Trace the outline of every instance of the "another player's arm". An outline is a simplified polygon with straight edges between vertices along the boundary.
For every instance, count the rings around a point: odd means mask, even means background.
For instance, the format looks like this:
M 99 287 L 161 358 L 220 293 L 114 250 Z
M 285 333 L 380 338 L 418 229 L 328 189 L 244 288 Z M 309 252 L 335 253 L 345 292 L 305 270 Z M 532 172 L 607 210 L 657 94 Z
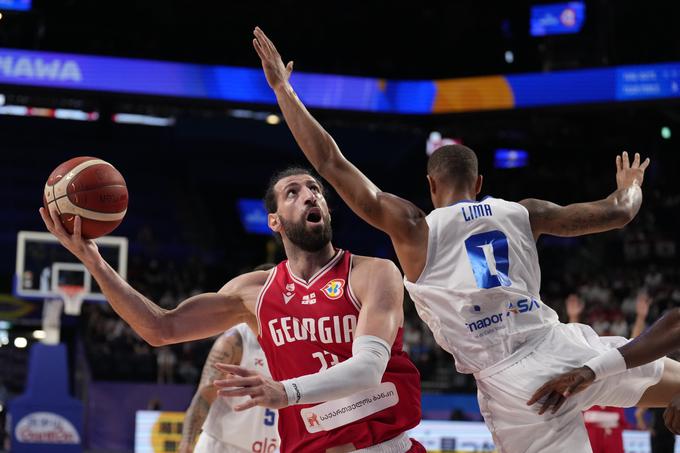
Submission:
M 218 366 L 225 374 L 232 373 L 240 377 L 215 381 L 217 386 L 224 389 L 218 392 L 223 396 L 251 396 L 250 400 L 236 407 L 235 410 L 242 410 L 258 405 L 279 409 L 289 405 L 322 402 L 344 397 L 379 385 L 391 354 L 391 348 L 399 328 L 403 323 L 403 286 L 400 272 L 391 261 L 374 258 L 355 257 L 355 266 L 352 271 L 352 288 L 361 304 L 352 350 L 352 357 L 327 369 L 315 373 L 281 382 L 277 382 L 262 376 L 253 371 L 234 366 Z
M 218 338 L 214 343 L 204 365 L 198 388 L 185 415 L 183 426 L 182 437 L 179 447 L 179 453 L 191 453 L 204 422 L 208 415 L 211 406 L 217 397 L 218 388 L 213 385 L 213 381 L 219 378 L 221 373 L 214 366 L 219 363 L 240 364 L 243 353 L 243 341 L 237 329 L 232 329 Z
M 247 300 L 255 295 L 266 277 L 266 272 L 254 272 L 237 277 L 228 283 L 217 293 L 206 293 L 191 297 L 172 310 L 163 309 L 137 291 L 109 266 L 100 254 L 94 241 L 81 238 L 81 218 L 76 216 L 73 236 L 67 232 L 54 212 L 50 215 L 44 208 L 40 208 L 40 213 L 47 228 L 58 238 L 61 243 L 83 263 L 97 282 L 107 300 L 117 314 L 127 322 L 145 341 L 154 346 L 158 346 L 210 337 L 218 334 L 242 322 L 252 322 L 252 315 L 247 306 Z
M 561 206 L 551 202 L 537 199 L 526 199 L 519 202 L 529 210 L 530 220 L 535 239 L 542 234 L 570 237 L 602 232 L 623 227 L 633 219 L 639 210 L 642 202 L 642 185 L 645 171 L 650 161 L 648 157 L 644 162 L 640 163 L 640 156 L 637 152 L 631 166 L 627 152 L 623 152 L 621 156 L 616 157 L 616 172 L 617 190 L 604 199 L 591 202 L 571 204 L 566 206 Z
M 300 100 L 289 82 L 293 66 L 291 61 L 285 67 L 275 46 L 260 29 L 256 28 L 253 42 L 255 49 L 260 57 L 268 83 L 275 93 L 286 122 L 298 144 L 307 158 L 321 176 L 329 182 L 353 211 L 368 223 L 385 232 L 396 242 L 416 241 L 427 237 L 427 227 L 424 212 L 408 201 L 389 193 L 383 192 L 358 169 L 344 157 L 333 138 L 311 115 Z
M 667 313 L 653 324 L 645 331 L 631 341 L 617 349 L 612 349 L 588 361 L 584 366 L 564 373 L 549 381 L 536 391 L 527 404 L 533 404 L 547 397 L 541 409 L 541 413 L 553 406 L 553 412 L 559 409 L 567 397 L 580 392 L 587 388 L 595 381 L 656 360 L 680 348 L 680 308 L 675 308 Z

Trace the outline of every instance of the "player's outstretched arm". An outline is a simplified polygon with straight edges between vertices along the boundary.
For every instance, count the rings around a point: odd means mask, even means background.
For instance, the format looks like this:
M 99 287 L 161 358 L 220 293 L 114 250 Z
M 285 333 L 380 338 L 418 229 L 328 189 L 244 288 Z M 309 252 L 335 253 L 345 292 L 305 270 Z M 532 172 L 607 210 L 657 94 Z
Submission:
M 596 201 L 562 206 L 547 201 L 535 199 L 526 199 L 519 202 L 529 210 L 531 224 L 535 239 L 544 234 L 569 237 L 601 232 L 623 227 L 633 219 L 639 210 L 642 202 L 642 192 L 641 188 L 644 177 L 644 173 L 650 162 L 649 157 L 641 164 L 640 155 L 636 152 L 632 165 L 629 160 L 628 153 L 624 151 L 620 156 L 616 155 L 616 174 L 617 190 L 604 199 Z
M 405 240 L 415 241 L 419 239 L 416 234 L 419 229 L 427 228 L 424 220 L 425 214 L 412 203 L 399 197 L 382 191 L 351 163 L 343 155 L 332 137 L 310 114 L 300 100 L 289 82 L 293 67 L 292 61 L 285 65 L 274 45 L 261 29 L 255 28 L 253 44 L 260 58 L 267 81 L 276 95 L 279 106 L 295 139 L 307 158 L 321 176 L 329 182 L 353 211 L 371 225 L 386 232 L 396 241 Z
M 157 346 L 205 338 L 216 335 L 239 323 L 251 320 L 251 313 L 246 305 L 246 299 L 254 297 L 266 277 L 266 272 L 255 272 L 236 277 L 217 293 L 205 293 L 189 298 L 172 310 L 163 309 L 137 291 L 109 266 L 99 253 L 94 241 L 82 238 L 81 233 L 82 220 L 77 216 L 74 223 L 74 234 L 69 234 L 64 228 L 55 212 L 48 213 L 44 208 L 40 208 L 40 213 L 48 230 L 55 235 L 60 242 L 84 264 L 97 282 L 107 300 L 116 313 L 122 318 L 146 341 L 153 346 Z
M 543 400 L 540 414 L 553 407 L 553 413 L 563 404 L 566 398 L 587 388 L 595 381 L 656 360 L 680 348 L 680 308 L 675 308 L 667 313 L 644 332 L 626 344 L 617 349 L 610 350 L 588 361 L 584 366 L 564 373 L 552 379 L 537 390 L 527 404 L 530 405 Z
M 216 382 L 221 396 L 251 396 L 250 400 L 236 407 L 235 410 L 244 410 L 257 405 L 278 409 L 291 405 L 317 403 L 345 397 L 379 385 L 391 354 L 391 348 L 399 328 L 403 323 L 403 286 L 400 272 L 391 261 L 374 258 L 355 257 L 355 266 L 352 272 L 352 288 L 361 304 L 352 350 L 352 357 L 340 363 L 315 373 L 281 382 L 277 382 L 241 367 L 217 365 L 224 373 L 236 375 Z
M 235 329 L 231 329 L 215 341 L 209 353 L 203 368 L 201 378 L 196 392 L 189 407 L 186 412 L 183 425 L 182 438 L 178 449 L 179 453 L 191 453 L 207 417 L 211 406 L 217 397 L 217 389 L 212 382 L 220 376 L 220 371 L 214 367 L 217 363 L 240 364 L 243 352 L 243 343 L 240 333 Z

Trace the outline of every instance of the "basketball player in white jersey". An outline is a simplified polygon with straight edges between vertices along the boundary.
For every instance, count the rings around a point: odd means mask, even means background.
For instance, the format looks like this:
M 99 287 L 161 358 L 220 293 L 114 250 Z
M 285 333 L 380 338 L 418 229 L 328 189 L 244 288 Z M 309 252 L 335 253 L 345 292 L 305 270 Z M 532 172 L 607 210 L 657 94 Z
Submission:
M 259 406 L 243 411 L 236 411 L 232 408 L 248 399 L 243 397 L 227 398 L 218 398 L 218 388 L 213 385 L 214 380 L 221 378 L 222 374 L 215 366 L 217 363 L 238 365 L 255 371 L 265 376 L 270 376 L 265 357 L 255 335 L 246 324 L 240 324 L 221 335 L 215 342 L 204 365 L 199 387 L 185 416 L 179 453 L 250 453 L 254 452 L 271 453 L 278 449 L 277 411 Z
M 264 353 L 256 337 L 246 324 L 240 324 L 221 335 L 214 343 L 204 365 L 198 388 L 186 413 L 183 425 L 182 439 L 179 448 L 179 453 L 203 453 L 215 452 L 231 453 L 254 452 L 271 453 L 278 448 L 277 411 L 259 406 L 243 412 L 234 411 L 232 407 L 244 402 L 244 398 L 218 398 L 218 389 L 213 382 L 222 377 L 222 373 L 216 368 L 217 364 L 231 364 L 254 370 L 271 378 Z M 257 266 L 253 271 L 268 271 L 276 265 L 267 263 Z
M 382 191 L 342 155 L 335 141 L 305 108 L 289 82 L 294 63 L 284 64 L 274 45 L 258 27 L 253 44 L 287 123 L 302 151 L 322 177 L 326 179 L 358 216 L 389 235 L 405 275 L 405 284 L 422 319 L 429 325 L 439 345 L 454 356 L 458 371 L 476 375 L 480 408 L 499 452 L 591 452 L 581 411 L 594 405 L 629 407 L 635 405 L 666 406 L 672 394 L 680 390 L 680 366 L 666 358 L 601 380 L 566 403 L 554 414 L 543 415 L 526 403 L 537 388 L 549 378 L 626 342 L 622 337 L 602 339 L 587 325 L 559 323 L 557 313 L 540 300 L 540 272 L 535 241 L 540 235 L 577 236 L 621 228 L 637 215 L 642 199 L 641 185 L 649 159 L 641 163 L 637 153 L 631 166 L 626 152 L 616 158 L 616 192 L 601 200 L 562 207 L 546 201 L 531 199 L 516 203 L 490 197 L 475 201 L 482 187 L 475 152 L 461 145 L 445 146 L 435 151 L 428 161 L 427 174 L 434 209 L 428 216 L 411 202 Z

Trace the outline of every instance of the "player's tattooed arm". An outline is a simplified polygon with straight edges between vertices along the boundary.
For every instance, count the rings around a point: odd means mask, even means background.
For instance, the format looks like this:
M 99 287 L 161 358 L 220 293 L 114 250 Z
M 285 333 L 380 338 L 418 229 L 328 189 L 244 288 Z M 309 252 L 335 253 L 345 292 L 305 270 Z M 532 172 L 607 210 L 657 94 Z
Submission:
M 641 334 L 618 349 L 618 353 L 625 363 L 624 370 L 640 366 L 658 359 L 680 348 L 680 308 L 675 308 L 667 313 Z M 582 391 L 590 386 L 597 378 L 596 373 L 588 366 L 583 366 L 566 372 L 548 381 L 536 391 L 527 404 L 532 405 L 538 402 L 542 403 L 539 413 L 543 413 L 552 407 L 553 414 L 560 408 L 568 397 Z M 680 397 L 675 402 L 675 409 L 667 412 L 669 414 L 677 412 L 680 417 Z M 680 431 L 680 422 L 670 421 Z M 605 375 L 609 370 L 604 365 L 601 370 Z M 601 355 L 603 357 L 617 350 L 611 350 Z M 608 361 L 602 361 L 605 365 L 611 363 Z
M 241 336 L 237 330 L 232 329 L 218 338 L 213 345 L 204 365 L 198 388 L 186 413 L 183 425 L 182 438 L 179 448 L 179 453 L 191 453 L 195 444 L 204 422 L 208 415 L 210 407 L 217 397 L 217 389 L 212 383 L 222 375 L 215 365 L 219 363 L 240 364 L 243 352 L 243 344 Z
M 344 156 L 333 138 L 308 111 L 298 97 L 289 81 L 293 68 L 292 60 L 285 66 L 273 42 L 257 27 L 254 32 L 255 37 L 253 44 L 260 58 L 267 81 L 274 92 L 287 124 L 300 148 L 319 174 L 330 183 L 351 209 L 365 221 L 390 235 L 398 249 L 401 241 L 409 244 L 413 249 L 424 250 L 413 246 L 426 244 L 428 231 L 424 212 L 412 203 L 395 195 L 382 191 L 365 175 Z M 403 255 L 411 252 L 406 244 L 402 249 L 400 258 L 403 264 L 412 261 L 413 257 Z
M 644 177 L 644 173 L 650 162 L 649 157 L 642 163 L 637 152 L 631 165 L 627 152 L 623 152 L 620 156 L 616 155 L 616 174 L 617 190 L 604 199 L 591 202 L 571 204 L 566 206 L 561 206 L 551 202 L 537 199 L 526 199 L 519 202 L 529 211 L 530 221 L 534 236 L 536 239 L 542 234 L 570 237 L 607 231 L 625 226 L 635 217 L 640 208 L 642 201 L 642 192 L 641 188 Z

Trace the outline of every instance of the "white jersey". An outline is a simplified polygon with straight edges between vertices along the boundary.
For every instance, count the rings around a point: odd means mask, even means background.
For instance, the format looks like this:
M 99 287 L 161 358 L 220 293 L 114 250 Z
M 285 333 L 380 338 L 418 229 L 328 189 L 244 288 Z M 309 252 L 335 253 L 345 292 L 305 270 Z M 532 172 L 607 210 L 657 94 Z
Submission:
M 207 417 L 202 428 L 204 432 L 223 443 L 232 445 L 249 452 L 271 452 L 278 451 L 279 441 L 277 426 L 278 420 L 278 411 L 258 406 L 241 412 L 234 412 L 233 407 L 251 398 L 247 396 L 228 398 L 218 397 L 211 406 Z M 235 328 L 241 336 L 243 345 L 243 352 L 240 365 L 246 368 L 255 370 L 267 377 L 271 377 L 264 354 L 255 336 L 246 324 L 239 324 Z
M 438 344 L 455 357 L 457 371 L 464 373 L 478 372 L 513 354 L 521 345 L 558 322 L 558 314 L 540 300 L 540 271 L 536 247 L 530 224 L 528 210 L 518 203 L 487 197 L 480 202 L 462 201 L 448 207 L 436 209 L 426 217 L 429 228 L 427 259 L 423 272 L 415 283 L 405 280 L 405 284 L 420 316 L 430 327 Z

